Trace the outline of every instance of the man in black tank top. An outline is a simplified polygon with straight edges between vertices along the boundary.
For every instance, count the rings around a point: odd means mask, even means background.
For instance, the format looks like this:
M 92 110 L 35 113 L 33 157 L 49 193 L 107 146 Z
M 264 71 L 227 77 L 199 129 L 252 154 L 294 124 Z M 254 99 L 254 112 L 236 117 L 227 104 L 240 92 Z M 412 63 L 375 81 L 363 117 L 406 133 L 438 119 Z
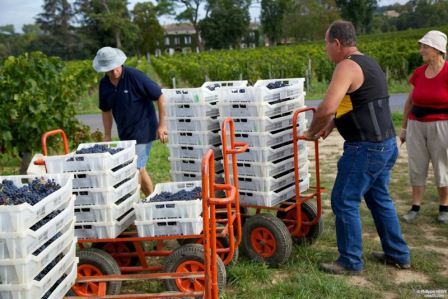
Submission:
M 320 264 L 321 270 L 336 274 L 358 274 L 363 270 L 362 247 L 362 235 L 360 213 L 360 203 L 363 196 L 373 218 L 381 241 L 383 252 L 373 252 L 372 256 L 382 262 L 392 264 L 401 269 L 410 267 L 410 251 L 403 238 L 394 205 L 388 191 L 390 173 L 398 155 L 393 124 L 389 107 L 387 85 L 384 73 L 375 61 L 359 52 L 356 46 L 356 35 L 354 27 L 350 22 L 336 21 L 328 29 L 325 36 L 326 50 L 330 60 L 337 63 L 326 96 L 314 115 L 311 125 L 305 136 L 311 139 L 324 138 L 336 127 L 345 140 L 343 153 L 338 163 L 338 172 L 331 195 L 332 209 L 336 217 L 336 229 L 339 258 L 334 262 Z

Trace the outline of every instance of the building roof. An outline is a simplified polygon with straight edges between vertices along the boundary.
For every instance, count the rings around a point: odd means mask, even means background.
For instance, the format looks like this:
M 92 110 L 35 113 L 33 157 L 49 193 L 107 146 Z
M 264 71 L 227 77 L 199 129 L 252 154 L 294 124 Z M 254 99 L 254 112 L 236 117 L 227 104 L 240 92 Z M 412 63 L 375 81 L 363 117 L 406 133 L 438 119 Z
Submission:
M 175 24 L 168 24 L 163 26 L 165 33 L 165 34 L 170 35 L 189 34 L 195 34 L 196 32 L 192 24 L 190 23 L 177 23 Z

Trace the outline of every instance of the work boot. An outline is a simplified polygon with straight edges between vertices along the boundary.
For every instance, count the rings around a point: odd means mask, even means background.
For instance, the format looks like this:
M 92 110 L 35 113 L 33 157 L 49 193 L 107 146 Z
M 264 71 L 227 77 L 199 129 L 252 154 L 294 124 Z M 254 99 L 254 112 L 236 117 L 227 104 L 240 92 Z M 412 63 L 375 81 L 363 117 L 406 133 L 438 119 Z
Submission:
M 403 215 L 403 219 L 408 223 L 410 223 L 414 221 L 417 217 L 419 214 L 419 212 L 417 211 L 410 210 L 405 214 Z
M 444 224 L 448 223 L 448 212 L 446 211 L 442 211 L 440 212 L 439 213 L 439 214 L 437 218 L 438 222 Z
M 399 269 L 409 269 L 411 268 L 411 264 L 409 263 L 405 263 L 405 264 L 397 262 L 390 257 L 386 255 L 382 252 L 372 252 L 371 254 L 372 258 L 381 263 L 392 265 Z
M 331 274 L 342 275 L 360 275 L 362 272 L 362 270 L 354 270 L 348 269 L 336 262 L 331 262 L 327 263 L 321 263 L 320 266 L 320 270 Z

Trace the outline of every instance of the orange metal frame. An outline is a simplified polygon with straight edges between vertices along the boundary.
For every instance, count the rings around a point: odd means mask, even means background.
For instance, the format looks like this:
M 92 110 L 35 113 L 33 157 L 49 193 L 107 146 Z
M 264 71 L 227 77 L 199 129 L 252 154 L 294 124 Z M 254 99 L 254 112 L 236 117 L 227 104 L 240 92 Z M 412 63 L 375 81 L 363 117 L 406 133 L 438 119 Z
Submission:
M 233 213 L 232 206 L 239 206 L 236 187 L 229 184 L 215 184 L 214 152 L 210 149 L 204 156 L 202 162 L 202 186 L 203 230 L 202 234 L 196 235 L 163 236 L 153 237 L 138 237 L 136 232 L 125 232 L 119 238 L 101 239 L 88 239 L 78 240 L 79 248 L 85 248 L 86 243 L 112 243 L 129 242 L 134 245 L 135 252 L 119 253 L 111 254 L 115 259 L 126 257 L 138 257 L 141 266 L 132 266 L 120 267 L 121 273 L 133 273 L 147 271 L 159 271 L 163 269 L 162 265 L 149 266 L 146 257 L 161 257 L 170 255 L 172 251 L 163 249 L 163 241 L 179 239 L 200 239 L 204 245 L 204 271 L 185 273 L 148 273 L 94 276 L 88 276 L 78 277 L 76 283 L 98 283 L 98 294 L 95 298 L 167 298 L 200 297 L 218 299 L 217 264 L 217 255 L 222 252 L 228 253 L 227 257 L 223 262 L 228 262 L 232 260 L 236 247 L 239 243 L 234 242 L 233 222 L 237 222 L 239 241 L 241 240 L 241 223 L 239 213 Z M 197 278 L 204 278 L 205 284 L 204 291 L 158 293 L 154 294 L 146 294 L 106 295 L 106 283 L 112 281 L 124 281 L 154 279 L 162 280 L 167 279 L 194 279 Z M 42 134 L 42 144 L 44 156 L 48 154 L 46 140 L 49 136 L 61 134 L 64 144 L 64 152 L 68 153 L 67 137 L 63 131 L 59 129 Z M 218 249 L 216 239 L 220 236 L 228 236 L 230 241 L 230 247 Z M 142 243 L 156 241 L 155 250 L 146 251 Z M 216 198 L 215 191 L 224 191 L 227 196 L 223 198 Z M 217 219 L 216 215 L 223 212 L 227 214 L 227 219 Z M 226 223 L 224 227 L 219 228 L 220 232 L 217 232 L 217 222 Z M 216 209 L 218 207 L 226 207 L 222 210 Z M 70 298 L 81 298 L 79 297 L 66 297 Z
M 290 233 L 294 237 L 303 237 L 300 230 L 305 226 L 313 226 L 319 222 L 321 215 L 321 194 L 323 190 L 320 184 L 319 149 L 318 140 L 310 140 L 304 137 L 298 135 L 297 124 L 299 114 L 309 111 L 315 112 L 317 110 L 312 107 L 300 108 L 294 111 L 292 120 L 293 126 L 294 165 L 295 181 L 295 202 L 286 201 L 281 204 L 289 205 L 285 208 L 274 206 L 274 207 L 251 205 L 241 205 L 241 207 L 248 208 L 254 208 L 257 215 L 263 210 L 274 210 L 286 212 L 296 208 L 296 216 L 294 220 L 283 219 L 283 221 L 294 225 L 294 230 Z M 300 194 L 299 158 L 298 143 L 299 140 L 306 140 L 314 143 L 315 157 L 316 186 L 310 188 L 313 192 L 309 194 Z M 232 171 L 234 179 L 233 185 L 239 190 L 237 164 L 236 154 L 244 147 L 247 151 L 248 144 L 234 141 L 234 124 L 232 118 L 227 118 L 222 126 L 222 142 L 225 178 L 225 183 L 230 184 L 230 175 L 228 167 L 228 155 L 231 155 L 232 163 Z M 317 215 L 312 221 L 304 221 L 302 218 L 302 204 L 312 199 L 316 199 Z M 236 213 L 239 214 L 240 208 L 238 192 L 235 202 Z M 227 145 L 227 128 L 226 124 L 228 124 L 230 132 L 230 149 Z M 239 218 L 238 234 L 240 237 L 241 221 Z M 250 217 L 250 214 L 244 214 L 243 217 Z

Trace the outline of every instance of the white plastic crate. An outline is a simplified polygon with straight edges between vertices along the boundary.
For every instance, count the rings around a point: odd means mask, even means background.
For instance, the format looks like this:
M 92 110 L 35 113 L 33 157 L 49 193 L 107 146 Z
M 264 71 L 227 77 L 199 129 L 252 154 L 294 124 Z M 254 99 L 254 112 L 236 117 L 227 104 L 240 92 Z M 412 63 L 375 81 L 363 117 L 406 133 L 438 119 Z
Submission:
M 219 88 L 217 89 L 232 87 L 242 87 L 247 86 L 248 82 L 247 80 L 231 80 L 227 81 L 207 81 L 203 83 L 201 87 L 204 88 Z
M 272 116 L 282 114 L 293 111 L 300 107 L 304 107 L 304 93 L 297 98 L 274 104 L 271 104 L 267 102 L 244 102 L 240 103 L 236 102 L 228 102 L 224 100 L 218 103 L 219 111 L 219 115 L 222 117 L 232 117 L 236 118 L 241 117 L 251 117 Z M 229 92 L 231 91 L 223 91 L 223 93 Z
M 183 235 L 196 235 L 200 234 L 203 229 L 203 219 L 200 217 L 189 219 L 190 218 L 178 219 L 163 219 L 143 221 L 135 221 L 139 238 L 140 237 L 168 236 Z
M 219 109 L 216 100 L 215 102 L 201 103 L 169 103 L 165 104 L 165 108 L 167 117 L 212 117 L 219 115 Z
M 140 187 L 138 186 L 129 197 L 120 203 L 119 204 L 113 203 L 106 205 L 89 205 L 75 206 L 75 210 L 76 224 L 81 224 L 84 222 L 111 222 L 115 220 L 132 208 L 134 203 L 136 203 L 140 198 Z
M 78 259 L 76 256 L 76 240 L 74 240 L 71 245 L 71 251 L 62 259 L 39 281 L 33 280 L 29 283 L 0 285 L 0 298 L 5 299 L 34 299 L 41 298 L 65 273 L 67 276 L 59 285 L 48 299 L 58 299 L 63 298 L 68 290 L 68 286 L 73 284 L 75 281 L 77 273 L 77 267 Z
M 115 238 L 119 235 L 125 230 L 134 222 L 135 218 L 135 213 L 133 209 L 119 219 L 111 222 L 87 222 L 83 223 L 75 224 L 75 236 L 81 239 L 94 239 L 111 238 Z
M 174 182 L 194 181 L 201 180 L 202 176 L 201 172 L 186 172 L 174 171 L 170 171 L 171 177 Z M 222 169 L 221 171 L 215 173 L 215 180 L 217 183 L 221 183 L 224 181 L 223 176 L 224 171 Z
M 103 188 L 76 189 L 72 193 L 76 195 L 75 206 L 86 205 L 107 205 L 115 203 L 119 199 L 135 190 L 139 186 L 138 177 L 138 171 L 134 175 L 129 178 L 129 180 L 123 183 L 117 187 L 110 186 Z
M 294 167 L 294 156 L 289 156 L 273 162 L 245 162 L 241 161 L 237 162 L 238 175 L 242 176 L 259 177 L 270 177 L 289 170 L 293 171 Z M 308 156 L 307 152 L 302 152 L 299 156 L 299 168 L 305 164 L 306 164 L 308 160 Z M 228 161 L 230 168 L 231 166 L 230 161 Z
M 237 161 L 258 162 L 269 162 L 281 159 L 282 158 L 293 155 L 294 151 L 293 142 L 288 142 L 280 146 L 272 147 L 249 147 L 248 151 L 237 155 Z M 308 151 L 306 141 L 300 140 L 302 141 L 298 141 L 298 152 L 300 153 L 304 151 Z
M 249 86 L 245 87 L 241 87 L 227 88 L 222 88 L 218 90 L 218 108 L 221 102 L 228 103 L 235 103 L 239 104 L 244 103 L 251 103 L 258 102 L 256 96 L 256 92 L 254 86 Z
M 0 176 L 0 182 L 5 179 L 10 180 L 18 187 L 20 187 L 30 182 L 37 177 L 41 177 L 46 180 L 53 180 L 61 186 L 61 188 L 52 193 L 34 205 L 32 205 L 25 203 L 18 205 L 0 205 L 0 234 L 4 232 L 22 232 L 24 231 L 53 211 L 59 208 L 71 198 L 72 186 L 72 174 L 53 174 L 38 176 L 34 175 L 4 176 Z
M 21 284 L 30 282 L 52 261 L 61 253 L 65 256 L 66 255 L 76 248 L 72 246 L 74 239 L 74 222 L 72 219 L 72 223 L 68 225 L 61 236 L 55 240 L 37 256 L 30 254 L 25 258 L 19 259 L 0 260 L 0 278 L 1 284 Z
M 254 85 L 255 89 L 256 87 L 257 98 L 264 102 L 280 102 L 284 100 L 297 98 L 304 93 L 304 78 L 289 78 L 287 79 L 280 79 L 258 80 Z M 281 82 L 287 85 L 283 87 L 274 89 L 268 89 L 266 85 L 277 82 Z
M 175 144 L 169 144 L 168 146 L 170 154 L 170 157 L 175 158 L 197 159 L 201 159 L 208 150 L 212 148 L 215 154 L 215 158 L 219 158 L 222 157 L 222 152 L 220 148 L 220 144 L 219 143 L 215 145 L 206 146 L 202 146 Z
M 259 117 L 247 117 L 233 118 L 235 126 L 235 132 L 269 132 L 283 129 L 288 128 L 292 128 L 292 111 L 283 116 L 272 118 L 267 116 Z M 298 128 L 305 127 L 305 115 L 301 114 L 298 118 Z M 221 124 L 227 117 L 220 117 L 219 120 Z
M 279 189 L 292 183 L 294 183 L 295 179 L 294 169 L 290 169 L 290 170 L 282 173 L 276 176 L 266 177 L 252 177 L 238 176 L 238 183 L 240 191 L 249 191 L 268 192 Z M 308 161 L 300 167 L 299 171 L 299 175 L 300 179 L 308 177 L 309 162 Z M 231 176 L 231 180 L 233 183 L 233 176 Z
M 164 94 L 166 104 L 183 103 L 205 103 L 216 102 L 218 99 L 218 95 L 216 91 L 212 91 L 206 88 L 183 88 L 178 89 L 162 89 L 162 93 Z
M 281 203 L 282 202 L 295 197 L 295 185 L 293 182 L 290 186 L 284 187 L 279 190 L 268 192 L 246 191 L 241 191 L 240 189 L 239 195 L 240 203 L 243 205 L 251 205 L 271 207 Z M 309 187 L 309 175 L 300 182 L 300 189 L 301 193 L 305 192 Z
M 149 202 L 153 197 L 163 192 L 177 193 L 182 190 L 189 191 L 202 186 L 202 181 L 193 181 L 189 182 L 180 182 L 160 183 L 156 185 L 153 193 L 149 195 L 146 199 L 147 202 L 134 203 L 134 209 L 136 213 L 136 221 L 146 221 L 158 219 L 177 218 L 196 218 L 200 216 L 202 212 L 202 202 L 201 198 L 187 201 L 183 200 L 178 200 L 163 202 Z
M 75 172 L 84 171 L 102 171 L 109 170 L 128 161 L 132 160 L 135 155 L 135 148 L 136 140 L 130 140 L 128 141 L 105 142 L 89 143 L 83 143 L 78 146 L 77 150 L 94 146 L 96 144 L 103 144 L 113 148 L 122 148 L 124 149 L 114 154 L 106 153 L 74 154 L 74 152 L 67 155 L 51 156 L 44 156 L 43 158 L 45 162 L 47 171 L 49 173 Z
M 209 131 L 184 132 L 179 131 L 168 131 L 169 144 L 175 144 L 196 145 L 200 145 L 204 146 L 216 144 L 221 142 L 221 138 L 219 133 L 217 131 L 213 132 Z
M 75 197 L 73 195 L 59 208 L 63 210 L 52 219 L 35 231 L 28 229 L 21 232 L 16 232 L 0 233 L 0 260 L 7 259 L 18 259 L 26 257 L 44 244 L 58 232 L 71 223 L 74 218 L 74 205 Z
M 202 161 L 202 157 L 201 159 L 187 159 L 183 158 L 181 159 L 168 157 L 171 166 L 171 170 L 177 172 L 201 172 Z M 219 172 L 223 170 L 223 166 L 221 161 L 217 159 L 215 159 L 215 172 Z
M 112 186 L 116 186 L 117 184 L 130 177 L 134 176 L 137 171 L 137 157 L 135 156 L 131 162 L 125 166 L 115 171 L 110 170 L 100 171 L 96 171 L 80 172 L 74 173 L 73 184 L 73 189 L 86 188 L 103 188 Z
M 293 138 L 293 132 L 292 127 L 290 127 L 274 133 L 268 132 L 235 132 L 235 140 L 247 143 L 251 147 L 270 147 L 288 142 L 288 141 L 292 142 Z M 297 131 L 300 136 L 305 130 L 306 126 L 303 126 L 303 129 Z
M 167 123 L 167 127 L 169 131 L 208 131 L 219 130 L 219 122 L 217 118 L 205 117 L 195 117 L 179 118 L 167 117 L 166 119 Z

